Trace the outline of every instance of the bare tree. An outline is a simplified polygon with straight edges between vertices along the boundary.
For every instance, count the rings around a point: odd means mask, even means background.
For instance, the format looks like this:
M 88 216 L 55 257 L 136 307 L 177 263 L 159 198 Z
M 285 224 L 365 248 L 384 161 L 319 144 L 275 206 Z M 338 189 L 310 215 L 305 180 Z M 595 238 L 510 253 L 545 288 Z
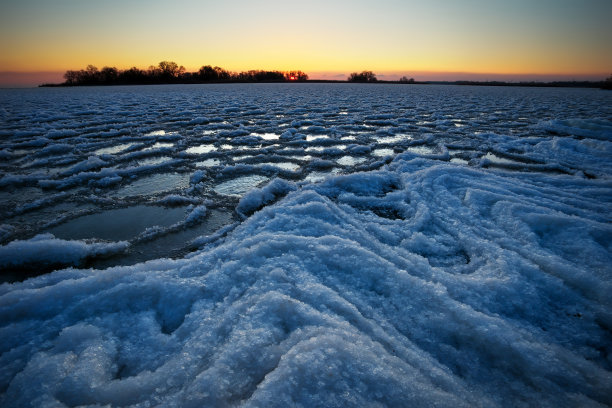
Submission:
M 357 73 L 355 72 L 350 74 L 347 80 L 350 82 L 376 82 L 377 80 L 376 75 L 371 71 L 362 71 L 361 73 Z

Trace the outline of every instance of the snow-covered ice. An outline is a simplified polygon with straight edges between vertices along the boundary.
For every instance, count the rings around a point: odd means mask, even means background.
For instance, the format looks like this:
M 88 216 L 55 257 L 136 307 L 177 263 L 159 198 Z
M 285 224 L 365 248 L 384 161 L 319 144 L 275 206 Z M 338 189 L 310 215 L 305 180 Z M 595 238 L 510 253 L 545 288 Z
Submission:
M 0 266 L 6 281 L 0 287 L 0 405 L 10 407 L 39 406 L 326 406 L 565 407 L 612 406 L 612 94 L 592 89 L 563 89 L 325 84 L 231 84 L 222 85 L 0 90 L 0 208 Z

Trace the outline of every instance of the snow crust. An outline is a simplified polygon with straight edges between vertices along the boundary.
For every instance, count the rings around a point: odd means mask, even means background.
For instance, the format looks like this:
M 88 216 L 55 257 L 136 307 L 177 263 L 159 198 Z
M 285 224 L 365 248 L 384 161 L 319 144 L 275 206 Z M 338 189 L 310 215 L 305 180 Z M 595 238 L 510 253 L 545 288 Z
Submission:
M 78 265 L 88 257 L 105 256 L 125 251 L 128 247 L 130 243 L 123 241 L 110 243 L 98 242 L 89 242 L 77 240 L 64 240 L 55 238 L 52 234 L 40 234 L 28 240 L 22 241 L 18 240 L 12 241 L 6 245 L 0 246 L 0 268 L 32 266 L 37 264 Z
M 0 225 L 0 267 L 18 266 L 22 262 L 63 262 L 76 265 L 87 257 L 123 250 L 205 222 L 223 202 L 234 206 L 239 219 L 191 242 L 198 250 L 185 256 L 99 270 L 69 268 L 0 287 L 0 405 L 8 407 L 80 406 L 187 407 L 216 406 L 285 406 L 596 407 L 612 405 L 612 184 L 611 95 L 590 90 L 554 90 L 396 86 L 232 86 L 219 86 L 102 90 L 100 95 L 148 100 L 156 115 L 173 105 L 166 130 L 135 124 L 155 120 L 143 111 L 124 121 L 116 105 L 71 104 L 65 89 L 68 107 L 91 121 L 87 133 L 71 129 L 72 120 L 58 119 L 52 109 L 30 120 L 27 109 L 6 119 L 1 130 L 11 139 L 0 147 L 9 153 L 0 198 L 13 206 Z M 27 231 L 25 217 L 40 221 L 86 191 L 80 205 L 106 208 L 120 202 L 132 205 L 150 202 L 171 206 L 191 204 L 183 220 L 165 229 L 150 227 L 129 243 L 61 240 L 47 234 L 25 239 L 11 239 Z M 37 167 L 19 167 L 40 152 L 44 158 L 57 153 L 67 170 L 50 174 Z M 171 164 L 138 166 L 133 161 L 158 155 L 172 157 Z M 220 147 L 203 155 L 184 152 L 203 143 Z M 121 151 L 97 159 L 90 152 L 122 145 Z M 267 164 L 289 162 L 301 165 L 296 172 Z M 215 158 L 219 163 L 198 171 L 197 161 Z M 121 178 L 109 187 L 91 184 L 109 177 Z M 348 154 L 365 160 L 336 162 Z M 28 192 L 21 200 L 15 192 Z

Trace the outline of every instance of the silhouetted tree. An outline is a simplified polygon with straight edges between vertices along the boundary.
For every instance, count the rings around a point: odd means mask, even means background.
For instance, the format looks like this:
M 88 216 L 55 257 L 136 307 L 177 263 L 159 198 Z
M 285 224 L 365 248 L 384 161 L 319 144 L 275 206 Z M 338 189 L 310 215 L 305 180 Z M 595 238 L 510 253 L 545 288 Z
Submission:
M 68 85 L 75 85 L 79 84 L 79 82 L 80 76 L 78 71 L 69 70 L 64 74 L 65 84 Z
M 116 83 L 118 78 L 118 72 L 117 68 L 113 67 L 103 67 L 99 74 L 99 81 L 107 84 Z
M 308 75 L 304 73 L 301 71 L 290 71 L 284 73 L 285 80 L 292 81 L 304 81 L 308 80 Z
M 198 72 L 197 76 L 200 80 L 205 81 L 228 81 L 231 77 L 230 73 L 217 66 L 213 67 L 209 65 L 205 65 L 207 66 L 202 66 Z
M 399 80 L 400 83 L 411 83 L 409 84 L 415 83 L 414 77 L 409 79 L 405 76 L 402 76 Z
M 136 67 L 133 67 L 127 70 L 119 72 L 118 77 L 119 82 L 126 84 L 135 84 L 148 83 L 150 80 L 146 72 Z
M 175 62 L 171 61 L 162 61 L 158 64 L 159 74 L 163 81 L 171 81 L 178 77 L 181 73 L 185 71 L 184 67 L 179 67 Z
M 355 72 L 350 74 L 347 80 L 350 82 L 376 82 L 377 80 L 376 75 L 371 71 L 362 71 L 361 73 L 357 73 Z

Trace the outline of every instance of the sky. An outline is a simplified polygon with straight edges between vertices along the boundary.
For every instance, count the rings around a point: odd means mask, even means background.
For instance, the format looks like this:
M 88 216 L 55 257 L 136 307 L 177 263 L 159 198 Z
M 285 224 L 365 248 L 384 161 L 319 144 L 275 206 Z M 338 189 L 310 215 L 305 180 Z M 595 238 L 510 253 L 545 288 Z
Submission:
M 612 0 L 352 0 L 348 1 L 318 0 L 296 3 L 287 1 L 127 0 L 0 0 L 0 84 L 33 84 L 37 82 L 61 82 L 63 72 L 70 69 L 83 69 L 85 65 L 146 68 L 163 60 L 174 61 L 193 72 L 203 65 L 217 65 L 231 71 L 254 69 L 284 70 L 297 69 L 307 72 L 311 79 L 345 79 L 350 72 L 373 70 L 380 79 L 395 79 L 404 75 L 420 80 L 454 80 L 463 79 L 486 80 L 601 80 L 612 74 L 612 28 L 608 21 L 612 15 Z

